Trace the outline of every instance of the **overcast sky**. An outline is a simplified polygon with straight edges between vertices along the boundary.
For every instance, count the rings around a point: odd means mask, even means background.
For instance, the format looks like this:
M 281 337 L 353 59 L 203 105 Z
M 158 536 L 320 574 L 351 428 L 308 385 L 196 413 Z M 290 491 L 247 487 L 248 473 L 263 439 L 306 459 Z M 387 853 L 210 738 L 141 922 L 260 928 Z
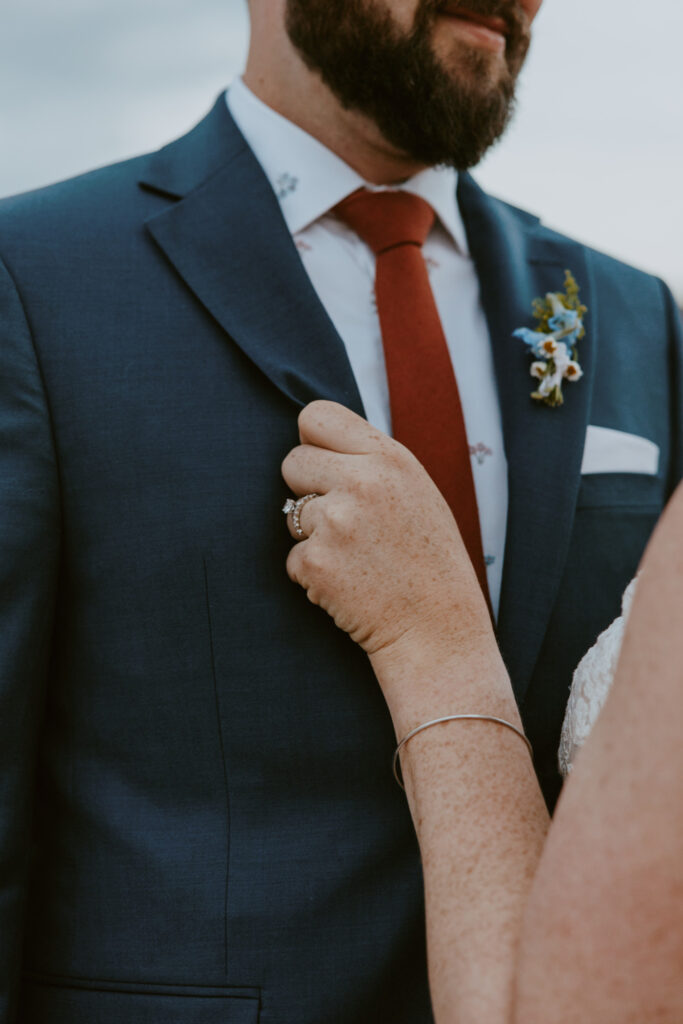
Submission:
M 482 164 L 476 175 L 485 188 L 542 216 L 547 223 L 665 278 L 683 302 L 683 186 L 683 59 L 683 0 L 546 0 L 536 23 L 534 45 L 520 84 L 518 114 L 507 135 Z M 210 106 L 216 94 L 242 69 L 249 34 L 244 0 L 4 0 L 0 42 L 0 195 L 23 191 L 160 145 L 190 127 Z

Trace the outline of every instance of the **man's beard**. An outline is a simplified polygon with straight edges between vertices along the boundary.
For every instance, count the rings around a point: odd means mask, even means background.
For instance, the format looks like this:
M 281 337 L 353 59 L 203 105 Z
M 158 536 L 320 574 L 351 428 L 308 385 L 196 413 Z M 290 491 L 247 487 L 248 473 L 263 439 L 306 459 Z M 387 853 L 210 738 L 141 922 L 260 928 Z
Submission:
M 472 13 L 503 18 L 508 28 L 505 61 L 495 61 L 500 70 L 491 75 L 495 55 L 457 38 L 447 67 L 433 50 L 433 31 L 439 10 L 446 6 L 441 0 L 420 0 L 411 31 L 398 27 L 385 0 L 287 0 L 286 27 L 291 41 L 310 70 L 317 72 L 344 108 L 361 113 L 373 121 L 386 141 L 402 154 L 426 166 L 446 164 L 461 170 L 474 166 L 502 134 L 512 114 L 516 79 L 529 47 L 529 21 L 515 0 L 467 0 L 462 6 Z

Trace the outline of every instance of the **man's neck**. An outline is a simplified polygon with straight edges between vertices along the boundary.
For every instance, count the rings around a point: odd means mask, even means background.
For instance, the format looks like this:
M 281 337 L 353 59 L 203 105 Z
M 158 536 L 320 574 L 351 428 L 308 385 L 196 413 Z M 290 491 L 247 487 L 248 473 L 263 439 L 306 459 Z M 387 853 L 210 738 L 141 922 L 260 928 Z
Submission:
M 264 103 L 318 140 L 351 167 L 367 182 L 380 185 L 396 184 L 418 173 L 424 166 L 395 150 L 388 144 L 372 121 L 359 113 L 344 109 L 318 75 L 308 69 L 294 56 L 280 60 L 274 74 L 271 66 L 267 75 L 260 74 L 255 62 L 249 60 L 243 79 L 246 86 Z

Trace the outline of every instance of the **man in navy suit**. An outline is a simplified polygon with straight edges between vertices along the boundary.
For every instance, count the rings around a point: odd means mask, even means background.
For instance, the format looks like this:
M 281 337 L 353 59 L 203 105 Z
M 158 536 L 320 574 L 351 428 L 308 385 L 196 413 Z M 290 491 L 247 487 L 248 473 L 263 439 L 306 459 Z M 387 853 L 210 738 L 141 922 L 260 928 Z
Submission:
M 504 127 L 539 0 L 472 0 L 467 6 L 431 0 L 252 0 L 253 35 L 247 74 L 190 134 L 159 152 L 0 204 L 0 1022 L 30 1024 L 426 1024 L 429 1020 L 419 863 L 407 806 L 390 773 L 393 729 L 363 653 L 287 579 L 281 459 L 297 440 L 296 413 L 313 398 L 336 399 L 388 429 L 388 393 L 372 291 L 373 256 L 332 209 L 358 186 L 404 188 L 432 205 L 436 221 L 423 249 L 462 399 L 497 631 L 549 802 L 557 796 L 556 749 L 572 668 L 613 616 L 654 524 L 681 471 L 681 333 L 671 296 L 662 283 L 542 227 L 535 217 L 485 196 L 466 172 Z M 560 289 L 570 268 L 588 308 L 580 353 L 583 378 L 570 384 L 560 409 L 532 400 L 528 355 L 512 330 L 531 325 L 532 299 Z

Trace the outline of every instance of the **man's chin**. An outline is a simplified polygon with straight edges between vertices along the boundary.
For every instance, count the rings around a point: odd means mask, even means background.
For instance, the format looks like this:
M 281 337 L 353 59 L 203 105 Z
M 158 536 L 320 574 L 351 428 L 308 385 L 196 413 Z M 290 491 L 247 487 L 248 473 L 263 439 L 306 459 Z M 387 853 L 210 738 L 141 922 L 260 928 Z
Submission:
M 523 64 L 528 47 L 528 38 L 525 46 L 523 39 L 512 36 L 507 39 L 501 34 L 492 32 L 488 29 L 451 16 L 437 16 L 430 30 L 430 41 L 432 53 L 442 68 L 455 82 L 475 95 L 500 87 L 509 89 Z
M 439 47 L 439 40 L 435 41 L 434 54 L 443 70 L 456 87 L 473 95 L 488 95 L 500 89 L 505 81 L 509 79 L 510 73 L 504 54 L 474 48 L 461 40 L 446 40 Z

